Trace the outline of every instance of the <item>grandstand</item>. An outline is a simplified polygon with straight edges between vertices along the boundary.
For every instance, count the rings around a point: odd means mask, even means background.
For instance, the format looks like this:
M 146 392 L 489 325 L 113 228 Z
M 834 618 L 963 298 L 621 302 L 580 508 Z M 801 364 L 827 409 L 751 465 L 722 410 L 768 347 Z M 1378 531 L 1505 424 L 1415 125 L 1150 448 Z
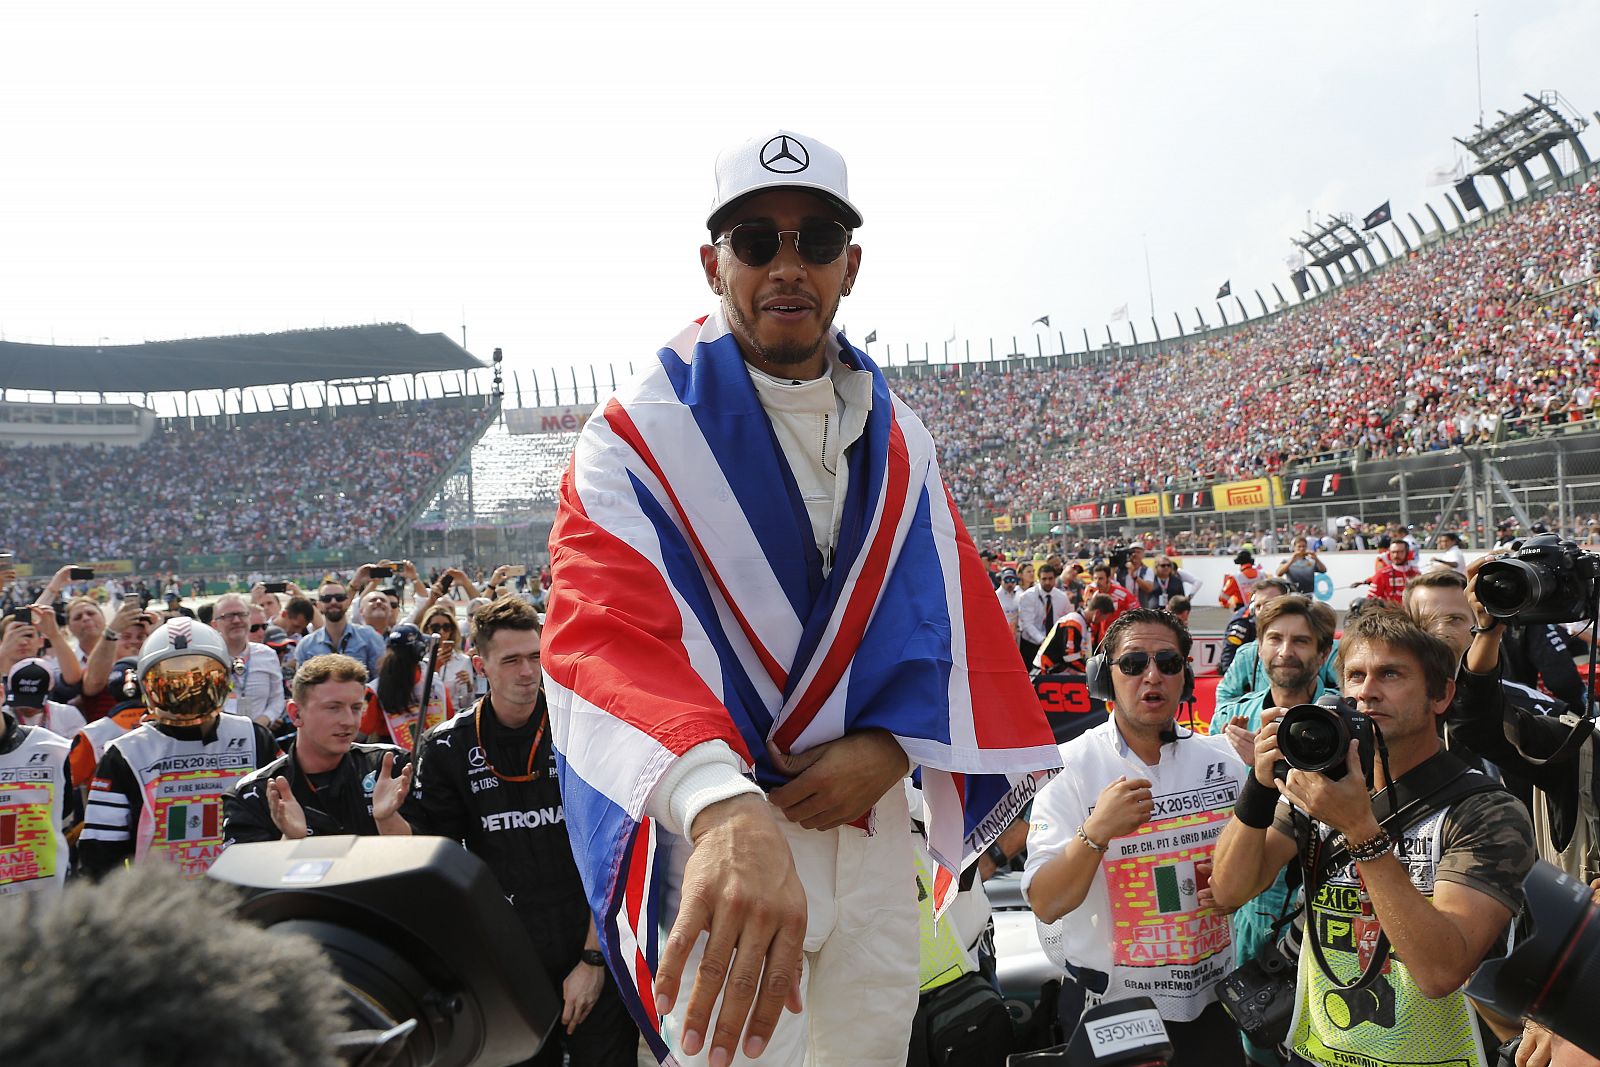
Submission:
M 1085 329 L 1082 349 L 1069 352 L 1063 331 L 1057 352 L 1023 356 L 1014 340 L 989 345 L 989 357 L 915 361 L 911 356 L 940 346 L 904 345 L 906 361 L 895 367 L 892 346 L 869 348 L 936 436 L 947 481 L 969 526 L 982 535 L 1050 537 L 1076 525 L 1101 537 L 1147 529 L 1333 527 L 1335 519 L 1355 511 L 1383 519 L 1469 528 L 1479 544 L 1502 517 L 1565 519 L 1600 506 L 1600 192 L 1596 170 L 1578 137 L 1583 119 L 1549 122 L 1559 98 L 1547 93 L 1518 114 L 1530 129 L 1523 139 L 1509 115 L 1493 138 L 1464 141 L 1481 163 L 1438 208 L 1422 205 L 1431 227 L 1405 211 L 1366 232 L 1337 216 L 1323 228 L 1338 235 L 1337 247 L 1300 243 L 1311 258 L 1272 302 L 1257 290 L 1253 316 L 1241 295 L 1217 304 L 1214 329 L 1196 307 L 1192 327 L 1176 317 L 1177 336 L 1164 338 L 1158 320 L 1095 347 Z M 519 483 L 513 495 L 556 482 L 571 444 L 566 435 L 533 446 L 498 432 L 481 442 L 473 469 L 511 471 Z M 1472 176 L 1492 183 L 1501 203 L 1484 208 Z M 1564 144 L 1577 162 L 1566 170 L 1551 152 Z M 542 491 L 515 506 L 538 511 Z M 1519 470 L 1515 492 L 1500 471 Z
M 1148 530 L 1198 549 L 1237 541 L 1229 532 L 1332 528 L 1345 516 L 1464 529 L 1480 545 L 1504 516 L 1528 525 L 1543 515 L 1570 529 L 1577 514 L 1600 511 L 1600 174 L 1578 139 L 1583 120 L 1551 124 L 1555 103 L 1530 96 L 1525 138 L 1508 115 L 1490 138 L 1463 139 L 1500 202 L 1486 208 L 1468 176 L 1439 209 L 1430 205 L 1363 230 L 1340 214 L 1298 244 L 1307 257 L 1288 288 L 1217 302 L 1213 329 L 1199 309 L 1171 335 L 1155 318 L 1069 352 L 1064 331 L 1055 350 L 1022 355 L 1015 340 L 932 360 L 896 359 L 893 345 L 868 348 L 935 435 L 947 481 L 967 523 L 982 540 L 1112 538 Z M 446 559 L 540 559 L 577 426 L 614 383 L 618 371 L 513 372 L 505 390 L 511 409 L 502 420 L 500 377 L 445 337 L 387 325 L 71 349 L 0 342 L 0 468 L 24 499 L 56 500 L 76 517 L 70 528 L 44 528 L 23 510 L 0 515 L 0 544 L 42 561 L 97 557 L 173 563 L 182 572 L 228 570 L 227 561 L 389 553 Z M 1566 144 L 1577 163 L 1565 170 L 1551 152 Z
M 399 323 L 98 348 L 0 343 L 7 393 L 0 407 L 0 471 L 12 502 L 48 502 L 49 507 L 12 506 L 0 513 L 0 542 L 35 576 L 66 562 L 92 561 L 105 573 L 208 575 L 263 570 L 303 573 L 392 550 L 498 412 L 498 396 L 474 380 L 484 365 L 441 334 L 422 335 Z M 161 394 L 173 416 L 158 417 L 150 394 Z M 17 394 L 55 394 L 55 402 L 15 400 Z M 89 382 L 103 404 L 83 403 Z

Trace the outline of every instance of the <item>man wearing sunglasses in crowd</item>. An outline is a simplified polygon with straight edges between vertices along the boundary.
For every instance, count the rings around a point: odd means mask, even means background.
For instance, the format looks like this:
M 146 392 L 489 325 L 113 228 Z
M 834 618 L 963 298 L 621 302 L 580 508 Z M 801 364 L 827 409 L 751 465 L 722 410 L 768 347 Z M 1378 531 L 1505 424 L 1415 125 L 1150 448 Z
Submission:
M 228 593 L 218 598 L 214 605 L 212 619 L 213 627 L 223 639 L 232 662 L 231 671 L 232 691 L 224 707 L 227 713 L 244 715 L 270 731 L 278 728 L 284 716 L 286 703 L 283 681 L 283 670 L 276 653 L 265 644 L 267 624 L 264 612 L 240 593 Z
M 318 655 L 337 653 L 351 656 L 367 667 L 370 676 L 376 676 L 378 661 L 384 651 L 384 636 L 369 627 L 348 620 L 349 594 L 343 583 L 332 580 L 323 583 L 319 590 L 318 599 L 325 625 L 311 631 L 297 645 L 295 653 L 296 664 L 301 664 Z
M 1083 990 L 1087 1005 L 1138 995 L 1151 996 L 1167 1025 L 1177 1066 L 1239 1062 L 1238 1032 L 1215 999 L 1214 985 L 1233 967 L 1227 917 L 1213 909 L 1207 882 L 1214 842 L 1232 811 L 1248 769 L 1225 738 L 1177 732 L 1175 718 L 1192 678 L 1187 668 L 1191 637 L 1170 613 L 1138 607 L 1120 615 L 1107 631 L 1101 651 L 1088 665 L 1091 692 L 1109 683 L 1111 719 L 1061 746 L 1064 770 L 1040 791 L 1033 805 L 1022 890 L 1037 918 L 1053 927 L 1041 940 Z

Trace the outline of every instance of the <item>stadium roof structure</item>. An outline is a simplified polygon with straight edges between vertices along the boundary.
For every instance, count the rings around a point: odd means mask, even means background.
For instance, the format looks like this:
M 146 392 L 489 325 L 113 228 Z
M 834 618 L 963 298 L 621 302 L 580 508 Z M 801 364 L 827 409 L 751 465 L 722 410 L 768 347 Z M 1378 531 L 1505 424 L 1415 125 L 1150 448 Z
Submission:
M 13 389 L 91 392 L 183 392 L 416 373 L 481 369 L 486 365 L 442 333 L 421 334 L 402 323 L 308 329 L 273 333 L 148 342 L 134 345 L 63 346 L 0 341 L 0 382 Z

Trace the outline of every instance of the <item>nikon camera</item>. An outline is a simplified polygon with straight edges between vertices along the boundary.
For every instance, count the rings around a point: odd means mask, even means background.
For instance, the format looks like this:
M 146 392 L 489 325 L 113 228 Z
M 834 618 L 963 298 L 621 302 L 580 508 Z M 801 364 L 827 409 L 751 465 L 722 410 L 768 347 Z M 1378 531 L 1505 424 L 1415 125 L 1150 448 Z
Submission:
M 1510 554 L 1482 565 L 1477 578 L 1477 597 L 1489 615 L 1517 624 L 1564 623 L 1587 619 L 1600 587 L 1600 554 L 1581 550 L 1576 543 L 1551 533 L 1512 541 Z

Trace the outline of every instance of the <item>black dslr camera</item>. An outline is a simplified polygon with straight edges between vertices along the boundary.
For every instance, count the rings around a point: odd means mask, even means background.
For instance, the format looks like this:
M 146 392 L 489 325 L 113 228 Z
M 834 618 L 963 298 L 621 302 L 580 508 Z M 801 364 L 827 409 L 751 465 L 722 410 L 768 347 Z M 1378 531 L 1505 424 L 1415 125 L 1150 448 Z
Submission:
M 1576 543 L 1551 533 L 1512 541 L 1510 555 L 1485 563 L 1478 573 L 1476 590 L 1479 601 L 1490 615 L 1520 624 L 1577 622 L 1586 619 L 1600 589 L 1600 554 L 1581 550 Z
M 1277 738 L 1279 749 L 1283 756 L 1274 767 L 1274 776 L 1284 778 L 1290 768 L 1320 773 L 1333 780 L 1341 779 L 1347 772 L 1346 755 L 1351 740 L 1358 742 L 1358 755 L 1366 782 L 1371 788 L 1378 731 L 1375 723 L 1346 699 L 1327 695 L 1318 703 L 1297 705 L 1289 709 L 1280 721 Z
M 1258 955 L 1224 977 L 1217 983 L 1218 998 L 1224 1010 L 1253 1043 L 1264 1048 L 1275 1048 L 1287 1038 L 1295 1004 L 1298 951 L 1297 928 L 1291 923 L 1283 936 L 1268 943 Z

